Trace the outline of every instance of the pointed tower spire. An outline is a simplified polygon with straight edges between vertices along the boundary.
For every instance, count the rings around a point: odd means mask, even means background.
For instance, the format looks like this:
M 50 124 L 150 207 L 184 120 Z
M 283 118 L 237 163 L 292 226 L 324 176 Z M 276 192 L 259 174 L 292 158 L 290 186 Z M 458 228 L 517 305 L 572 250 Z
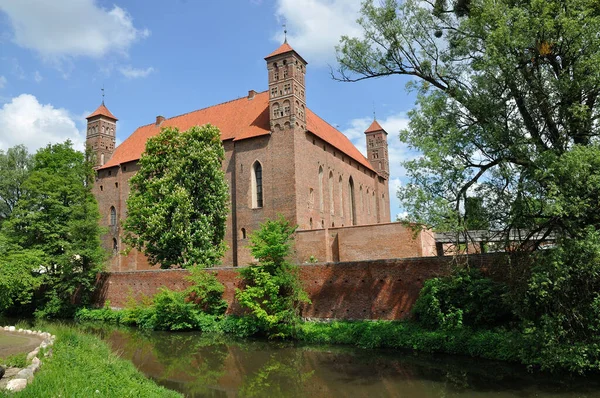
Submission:
M 368 160 L 372 166 L 378 173 L 381 176 L 385 178 L 389 178 L 389 165 L 388 152 L 387 133 L 376 120 L 374 115 L 374 119 L 372 123 L 365 132 L 367 144 L 367 154 Z
M 96 160 L 96 167 L 100 167 L 108 161 L 114 152 L 116 141 L 116 123 L 118 119 L 108 110 L 104 103 L 104 88 L 102 88 L 102 93 L 103 99 L 101 105 L 92 113 L 87 118 L 87 126 L 86 143 L 87 147 L 91 149 L 95 156 Z

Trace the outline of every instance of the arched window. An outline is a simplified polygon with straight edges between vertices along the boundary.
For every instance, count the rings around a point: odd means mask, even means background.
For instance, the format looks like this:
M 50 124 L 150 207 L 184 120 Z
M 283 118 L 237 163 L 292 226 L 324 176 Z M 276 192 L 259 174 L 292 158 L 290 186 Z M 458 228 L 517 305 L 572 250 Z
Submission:
M 115 256 L 118 252 L 118 242 L 116 238 L 113 238 L 113 253 Z
M 288 116 L 290 115 L 290 111 L 291 107 L 289 100 L 285 100 L 283 103 L 284 112 L 284 116 Z
M 280 117 L 281 116 L 280 105 L 278 103 L 274 103 L 272 108 L 273 110 L 273 117 L 276 118 Z
M 334 183 L 333 178 L 333 174 L 330 170 L 329 177 L 329 194 L 330 214 L 333 215 L 335 214 L 334 207 L 334 189 L 333 185 Z
M 368 214 L 371 214 L 370 199 L 369 190 L 367 187 L 366 192 L 366 200 L 367 210 Z
M 263 195 L 262 172 L 262 167 L 259 161 L 257 161 L 253 164 L 252 171 L 252 208 L 263 208 Z
M 352 177 L 350 177 L 349 180 L 349 203 L 350 221 L 351 225 L 356 225 L 356 215 L 355 200 L 354 187 L 354 183 Z
M 372 193 L 371 207 L 372 205 L 372 212 L 375 216 L 376 212 L 376 198 L 374 190 Z
M 103 166 L 105 162 L 105 155 L 102 153 L 100 156 L 100 165 Z
M 365 213 L 364 212 L 364 209 L 365 205 L 364 201 L 363 188 L 361 185 L 359 188 L 359 195 L 361 206 L 361 212 Z
M 111 206 L 110 211 L 110 226 L 115 226 L 116 224 L 116 218 L 117 220 L 116 214 L 116 210 L 114 206 Z
M 324 200 L 323 195 L 324 197 L 323 186 L 323 170 L 322 166 L 319 167 L 318 178 L 319 187 L 320 207 L 320 211 L 324 211 Z
M 340 216 L 343 217 L 344 213 L 343 193 L 343 181 L 341 175 L 339 178 L 339 194 L 340 212 Z

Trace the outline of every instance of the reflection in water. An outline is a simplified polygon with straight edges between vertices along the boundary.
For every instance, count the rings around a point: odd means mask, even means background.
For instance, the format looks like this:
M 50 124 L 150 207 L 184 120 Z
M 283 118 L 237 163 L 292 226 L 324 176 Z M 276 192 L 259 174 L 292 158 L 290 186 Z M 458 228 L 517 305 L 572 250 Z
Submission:
M 396 351 L 366 350 L 343 347 L 310 346 L 288 343 L 230 339 L 226 337 L 186 333 L 143 332 L 127 329 L 95 330 L 123 357 L 132 360 L 139 369 L 162 385 L 181 392 L 190 397 L 394 397 L 426 398 L 475 397 L 489 398 L 522 397 L 585 398 L 600 397 L 600 385 L 596 378 L 568 378 L 528 373 L 525 369 L 501 363 L 465 358 L 415 355 Z

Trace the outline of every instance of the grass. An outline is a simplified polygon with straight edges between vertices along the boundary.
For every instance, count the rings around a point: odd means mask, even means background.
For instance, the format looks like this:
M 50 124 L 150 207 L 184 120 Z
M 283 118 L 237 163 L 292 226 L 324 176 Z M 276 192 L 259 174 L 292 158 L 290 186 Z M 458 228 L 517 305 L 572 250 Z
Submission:
M 27 366 L 26 355 L 28 354 L 24 353 L 19 353 L 21 354 L 16 354 L 9 356 L 5 358 L 0 358 L 0 365 L 7 367 L 15 367 L 22 368 L 26 366 Z
M 52 357 L 43 359 L 43 365 L 32 383 L 22 392 L 15 394 L 10 394 L 0 391 L 0 397 L 42 397 L 46 396 L 59 397 L 182 397 L 178 393 L 157 385 L 152 381 L 146 378 L 130 362 L 120 358 L 112 352 L 106 343 L 96 336 L 86 334 L 65 326 L 49 326 L 45 329 L 57 336 Z

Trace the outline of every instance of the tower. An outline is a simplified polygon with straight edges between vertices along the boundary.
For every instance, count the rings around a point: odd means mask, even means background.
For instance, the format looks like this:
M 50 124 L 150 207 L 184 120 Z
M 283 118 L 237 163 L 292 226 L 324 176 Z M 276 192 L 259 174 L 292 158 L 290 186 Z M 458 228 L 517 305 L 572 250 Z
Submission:
M 305 75 L 307 62 L 288 44 L 286 40 L 280 47 L 265 58 L 267 63 L 269 90 L 269 106 L 271 131 L 275 131 L 293 127 L 297 127 L 303 130 L 306 129 Z
M 87 118 L 87 125 L 86 146 L 91 148 L 96 158 L 96 168 L 104 165 L 111 157 L 115 149 L 116 137 L 116 123 L 118 119 L 105 107 L 104 102 L 91 114 Z
M 375 119 L 366 131 L 365 131 L 367 147 L 367 157 L 369 162 L 379 175 L 387 179 L 389 178 L 389 163 L 388 152 L 387 133 L 379 124 Z

